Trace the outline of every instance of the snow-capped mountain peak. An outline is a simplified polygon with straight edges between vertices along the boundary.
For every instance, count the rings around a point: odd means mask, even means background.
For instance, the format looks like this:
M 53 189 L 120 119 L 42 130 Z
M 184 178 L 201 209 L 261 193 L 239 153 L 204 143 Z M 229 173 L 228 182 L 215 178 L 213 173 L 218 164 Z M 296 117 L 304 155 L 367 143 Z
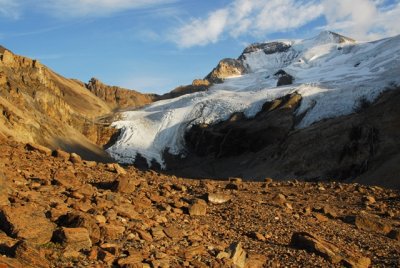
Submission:
M 234 64 L 235 71 L 230 78 L 228 71 L 221 81 L 217 81 L 208 91 L 190 94 L 173 99 L 156 102 L 140 110 L 121 113 L 121 120 L 114 123 L 115 127 L 122 130 L 119 139 L 108 151 L 112 157 L 123 163 L 133 163 L 138 152 L 150 162 L 154 160 L 164 166 L 163 153 L 167 150 L 170 154 L 185 155 L 185 143 L 184 136 L 187 129 L 196 124 L 212 124 L 226 119 L 235 112 L 242 112 L 248 117 L 255 116 L 264 103 L 295 92 L 302 96 L 301 104 L 296 113 L 302 115 L 302 120 L 294 127 L 305 128 L 320 120 L 335 117 L 353 112 L 356 104 L 362 99 L 372 101 L 390 84 L 400 84 L 400 36 L 367 43 L 358 43 L 351 39 L 329 31 L 324 31 L 314 38 L 290 41 L 278 41 L 254 44 L 246 48 L 237 60 L 226 60 L 221 66 L 226 69 L 230 63 Z M 286 80 L 280 82 L 283 75 Z

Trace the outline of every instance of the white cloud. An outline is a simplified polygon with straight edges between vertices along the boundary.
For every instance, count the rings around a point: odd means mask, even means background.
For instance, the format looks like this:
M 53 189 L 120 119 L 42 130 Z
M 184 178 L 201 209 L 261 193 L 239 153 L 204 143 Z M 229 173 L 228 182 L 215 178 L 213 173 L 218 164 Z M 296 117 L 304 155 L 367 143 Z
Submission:
M 226 7 L 212 11 L 204 17 L 192 19 L 187 23 L 171 32 L 170 39 L 182 48 L 218 42 L 222 38 L 229 36 L 236 38 L 245 35 L 252 35 L 264 37 L 271 33 L 284 32 L 297 29 L 304 26 L 322 16 L 326 18 L 327 24 L 321 28 L 337 31 L 359 39 L 372 39 L 400 33 L 400 0 L 389 3 L 385 0 L 289 0 L 235 0 Z
M 400 2 L 387 6 L 384 1 L 380 0 L 370 1 L 372 0 L 354 0 L 350 1 L 346 0 L 323 0 L 324 14 L 328 22 L 325 28 L 326 28 L 350 35 L 354 38 L 368 40 L 394 35 L 400 33 L 400 29 L 398 26 L 400 22 Z
M 6 17 L 14 19 L 16 19 L 19 17 L 20 13 L 19 11 L 20 11 L 18 2 L 14 0 L 0 0 L 0 16 L 2 17 Z
M 177 42 L 179 46 L 185 47 L 189 47 L 197 45 L 205 45 L 210 43 L 214 43 L 218 41 L 220 36 L 223 32 L 226 26 L 229 14 L 228 10 L 224 9 L 220 9 L 209 14 L 208 18 L 204 20 L 197 19 L 193 20 L 188 24 L 180 28 L 175 32 L 173 36 L 179 38 L 174 42 Z

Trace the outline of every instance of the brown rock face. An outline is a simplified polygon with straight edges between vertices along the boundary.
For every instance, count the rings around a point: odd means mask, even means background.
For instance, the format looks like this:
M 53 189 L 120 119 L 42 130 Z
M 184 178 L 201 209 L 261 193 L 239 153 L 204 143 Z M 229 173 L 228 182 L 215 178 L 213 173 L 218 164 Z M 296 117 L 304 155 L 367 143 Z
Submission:
M 47 219 L 42 211 L 36 207 L 31 205 L 25 205 L 27 206 L 14 207 L 10 207 L 6 206 L 1 208 L 0 215 L 0 219 L 1 229 L 11 236 L 20 238 L 25 239 L 31 243 L 36 244 L 44 244 L 50 241 L 54 230 L 56 226 Z
M 67 79 L 55 73 L 35 60 L 16 55 L 4 48 L 0 53 L 0 136 L 11 137 L 18 141 L 41 145 L 51 148 L 61 148 L 71 151 L 84 151 L 94 156 L 107 157 L 96 144 L 97 140 L 90 141 L 82 133 L 90 126 L 97 129 L 102 129 L 103 125 L 96 124 L 96 117 L 107 114 L 112 110 L 105 102 L 94 95 L 89 91 L 79 81 Z
M 232 59 L 224 59 L 219 62 L 219 63 L 216 68 L 214 68 L 212 72 L 204 78 L 212 83 L 220 83 L 224 80 L 222 79 L 233 76 L 238 75 L 244 74 L 246 72 L 246 68 L 245 68 L 240 60 Z
M 109 86 L 104 84 L 96 78 L 92 78 L 86 85 L 87 89 L 105 102 L 114 109 L 117 108 L 124 108 L 128 107 L 133 108 L 143 106 L 147 104 L 152 103 L 156 99 L 157 95 L 143 94 L 133 90 L 124 89 L 119 87 L 113 86 Z
M 193 177 L 213 178 L 239 176 L 248 179 L 262 180 L 266 177 L 272 177 L 277 180 L 288 179 L 295 177 L 308 180 L 323 180 L 329 178 L 334 178 L 338 180 L 355 179 L 359 182 L 400 188 L 400 177 L 394 174 L 400 174 L 400 167 L 397 163 L 400 158 L 400 143 L 396 137 L 400 131 L 400 105 L 400 91 L 398 88 L 391 91 L 387 91 L 374 103 L 358 112 L 349 115 L 318 122 L 304 129 L 295 129 L 304 115 L 296 114 L 296 108 L 301 102 L 301 96 L 294 94 L 265 104 L 259 114 L 250 119 L 239 113 L 233 115 L 228 120 L 212 125 L 194 125 L 186 134 L 185 139 L 189 152 L 186 158 L 177 161 L 172 158 L 166 157 L 167 167 L 177 175 Z

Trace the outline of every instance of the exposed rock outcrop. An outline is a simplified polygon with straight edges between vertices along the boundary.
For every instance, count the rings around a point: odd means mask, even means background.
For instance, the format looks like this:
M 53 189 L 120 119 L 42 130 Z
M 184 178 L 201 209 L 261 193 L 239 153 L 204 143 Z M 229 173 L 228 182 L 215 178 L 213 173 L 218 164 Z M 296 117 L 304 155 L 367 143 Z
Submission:
M 264 105 L 262 111 L 253 118 L 246 118 L 240 113 L 232 115 L 229 120 L 213 125 L 195 125 L 186 134 L 186 143 L 189 149 L 189 155 L 184 159 L 166 158 L 170 172 L 180 175 L 209 178 L 214 176 L 223 177 L 241 176 L 250 179 L 257 179 L 261 180 L 267 177 L 286 179 L 296 177 L 308 180 L 325 180 L 331 178 L 342 180 L 351 178 L 364 183 L 370 183 L 399 188 L 399 181 L 392 175 L 400 172 L 397 162 L 400 158 L 400 144 L 397 138 L 400 129 L 399 122 L 400 108 L 398 104 L 400 100 L 400 90 L 386 91 L 376 102 L 353 114 L 318 122 L 304 129 L 296 129 L 296 125 L 301 119 L 303 115 L 294 113 L 301 100 L 301 96 L 294 98 L 286 97 Z M 179 160 L 179 170 L 177 164 Z
M 153 102 L 153 101 L 157 99 L 157 95 L 151 94 L 143 94 L 136 91 L 122 88 L 115 86 L 110 86 L 106 85 L 97 79 L 93 77 L 86 85 L 87 89 L 95 95 L 107 103 L 112 109 L 121 108 L 128 108 L 126 107 L 134 108 L 143 106 Z
M 221 60 L 218 64 L 217 67 L 212 70 L 205 78 L 207 80 L 211 83 L 220 83 L 226 78 L 234 76 L 240 75 L 246 72 L 246 69 L 242 62 L 242 61 L 234 59 L 227 59 L 229 58 Z

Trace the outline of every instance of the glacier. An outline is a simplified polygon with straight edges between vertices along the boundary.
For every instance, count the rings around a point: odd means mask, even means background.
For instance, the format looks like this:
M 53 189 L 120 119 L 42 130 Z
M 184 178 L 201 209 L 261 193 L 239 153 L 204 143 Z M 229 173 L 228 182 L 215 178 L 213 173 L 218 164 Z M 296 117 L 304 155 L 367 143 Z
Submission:
M 138 110 L 121 112 L 112 126 L 120 130 L 118 140 L 106 151 L 120 163 L 130 164 L 134 162 L 138 154 L 147 159 L 149 166 L 152 161 L 157 161 L 162 168 L 166 168 L 163 157 L 164 151 L 184 157 L 186 153 L 184 137 L 186 130 L 197 124 L 211 124 L 228 119 L 234 112 L 242 112 L 248 117 L 256 116 L 265 102 L 296 92 L 302 96 L 302 102 L 296 113 L 305 115 L 296 127 L 300 129 L 305 128 L 318 121 L 352 113 L 360 100 L 372 101 L 390 86 L 400 84 L 400 35 L 372 42 L 357 42 L 350 39 L 341 39 L 341 36 L 325 30 L 316 37 L 303 40 L 277 40 L 290 48 L 276 53 L 267 53 L 261 49 L 242 54 L 241 59 L 248 72 L 242 75 L 228 78 L 221 83 L 212 85 L 208 91 L 189 94 L 177 98 L 159 101 Z M 277 77 L 273 75 L 281 69 L 294 77 L 294 84 L 277 87 Z

